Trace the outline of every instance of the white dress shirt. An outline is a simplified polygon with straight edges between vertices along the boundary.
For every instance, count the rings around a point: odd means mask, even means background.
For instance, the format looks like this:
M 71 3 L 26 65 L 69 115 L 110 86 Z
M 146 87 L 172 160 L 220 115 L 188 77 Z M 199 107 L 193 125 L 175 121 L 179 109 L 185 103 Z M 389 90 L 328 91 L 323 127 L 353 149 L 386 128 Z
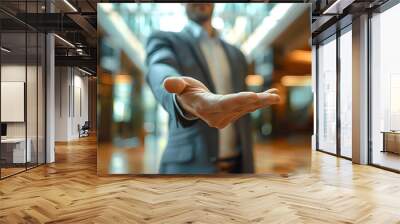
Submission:
M 194 22 L 189 21 L 188 26 L 194 37 L 198 40 L 200 48 L 206 60 L 211 76 L 217 94 L 228 94 L 233 92 L 231 73 L 228 59 L 220 40 L 217 35 L 211 37 L 201 26 Z M 235 130 L 233 124 L 230 124 L 224 128 L 219 130 L 219 159 L 230 158 L 236 156 L 238 153 L 236 146 Z M 189 116 L 183 112 L 177 103 L 174 97 L 176 106 L 180 114 L 185 118 L 190 120 L 197 119 L 197 118 Z

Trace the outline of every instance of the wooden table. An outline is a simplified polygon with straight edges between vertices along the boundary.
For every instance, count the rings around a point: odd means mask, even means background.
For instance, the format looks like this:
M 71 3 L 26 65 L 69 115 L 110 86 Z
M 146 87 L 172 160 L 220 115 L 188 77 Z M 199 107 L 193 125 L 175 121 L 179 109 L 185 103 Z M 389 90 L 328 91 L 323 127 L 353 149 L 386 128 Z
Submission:
M 390 152 L 398 154 L 400 154 L 400 131 L 384 131 L 380 132 L 383 134 L 383 148 L 382 152 Z
M 23 164 L 26 162 L 30 162 L 31 160 L 31 145 L 32 143 L 30 138 L 24 139 L 26 138 L 4 138 L 6 139 L 1 139 L 2 150 L 1 155 L 2 159 L 6 162 L 3 163 L 12 164 Z M 25 149 L 25 145 L 27 145 L 26 150 Z

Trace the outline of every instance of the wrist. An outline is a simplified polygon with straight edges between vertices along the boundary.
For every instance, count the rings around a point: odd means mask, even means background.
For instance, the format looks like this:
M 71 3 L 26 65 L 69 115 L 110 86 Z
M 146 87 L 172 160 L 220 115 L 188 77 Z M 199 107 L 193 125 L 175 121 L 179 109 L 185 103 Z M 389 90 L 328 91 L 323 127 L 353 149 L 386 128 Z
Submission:
M 186 110 L 180 101 L 179 96 L 178 97 L 175 93 L 174 95 L 174 101 L 175 105 L 177 108 L 180 115 L 187 120 L 193 120 L 197 119 L 197 117 Z

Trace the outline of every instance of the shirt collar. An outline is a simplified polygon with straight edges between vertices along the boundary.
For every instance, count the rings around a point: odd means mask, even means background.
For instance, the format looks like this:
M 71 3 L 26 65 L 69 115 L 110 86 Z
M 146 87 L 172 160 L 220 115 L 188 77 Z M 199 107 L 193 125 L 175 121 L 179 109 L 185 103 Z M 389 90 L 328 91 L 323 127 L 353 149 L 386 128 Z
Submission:
M 187 26 L 192 35 L 197 39 L 204 38 L 211 38 L 208 34 L 204 29 L 204 28 L 195 22 L 190 20 L 189 20 L 186 26 Z M 219 35 L 217 31 L 218 30 L 213 29 L 213 31 L 215 34 L 214 38 L 215 37 L 218 37 Z

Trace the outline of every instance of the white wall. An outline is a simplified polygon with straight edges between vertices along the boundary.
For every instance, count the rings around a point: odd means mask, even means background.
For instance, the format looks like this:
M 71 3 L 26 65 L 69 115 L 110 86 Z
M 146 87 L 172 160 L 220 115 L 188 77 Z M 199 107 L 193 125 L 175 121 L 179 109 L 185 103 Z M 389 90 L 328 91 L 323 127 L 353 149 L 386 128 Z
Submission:
M 56 67 L 55 70 L 55 141 L 68 141 L 68 120 L 69 114 L 68 109 L 69 107 L 68 102 L 69 98 L 68 94 L 69 90 L 68 91 L 70 80 L 69 73 L 69 69 L 66 67 Z
M 74 81 L 73 85 L 74 85 L 73 91 L 74 96 L 71 96 L 74 101 L 74 102 L 70 104 L 74 106 L 71 109 L 72 113 L 71 126 L 71 130 L 70 134 L 73 138 L 77 138 L 79 137 L 78 128 L 78 124 L 82 126 L 86 120 L 87 122 L 88 120 L 88 105 L 89 107 L 88 100 L 88 80 L 87 76 L 82 77 L 80 72 L 79 75 L 75 75 L 77 70 L 75 70 Z
M 67 141 L 79 138 L 78 125 L 83 125 L 88 119 L 88 78 L 77 69 L 69 67 L 56 67 L 56 80 L 55 87 L 56 85 L 55 98 L 55 141 Z

